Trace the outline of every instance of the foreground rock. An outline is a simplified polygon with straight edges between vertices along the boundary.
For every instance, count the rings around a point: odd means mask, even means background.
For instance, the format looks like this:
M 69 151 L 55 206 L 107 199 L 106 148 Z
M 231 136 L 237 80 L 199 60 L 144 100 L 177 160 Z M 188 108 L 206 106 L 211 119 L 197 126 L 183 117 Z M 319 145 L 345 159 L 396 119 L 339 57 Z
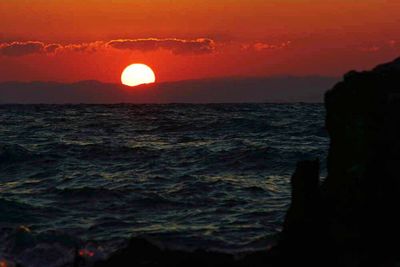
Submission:
M 253 266 L 265 266 L 265 262 L 269 262 L 268 266 L 274 265 L 275 258 L 270 256 L 270 254 L 265 252 L 253 253 L 250 255 L 233 255 L 217 252 L 207 251 L 203 250 L 189 251 L 176 250 L 168 248 L 154 241 L 143 238 L 133 238 L 129 243 L 125 249 L 118 251 L 107 260 L 99 262 L 94 266 L 98 267 L 119 266 L 134 266 L 159 267 L 163 266 L 174 267 L 217 267 L 232 266 L 236 267 Z
M 293 182 L 293 192 L 300 191 L 315 199 L 320 196 L 319 204 L 294 198 L 291 209 L 288 214 L 282 244 L 299 244 L 299 231 L 291 231 L 294 225 L 302 228 L 301 237 L 309 236 L 308 241 L 303 244 L 311 251 L 322 253 L 337 266 L 394 266 L 400 255 L 400 182 L 400 175 L 398 169 L 400 165 L 400 58 L 393 62 L 379 66 L 368 72 L 350 72 L 324 97 L 327 113 L 326 124 L 331 140 L 328 161 L 328 176 L 322 185 L 319 192 L 315 193 L 315 181 L 308 185 L 306 180 L 315 180 L 315 173 L 294 177 L 302 180 Z M 313 209 L 316 214 L 304 215 L 304 209 Z M 319 251 L 321 246 L 325 248 L 323 252 Z M 302 188 L 302 184 L 307 184 L 306 188 Z

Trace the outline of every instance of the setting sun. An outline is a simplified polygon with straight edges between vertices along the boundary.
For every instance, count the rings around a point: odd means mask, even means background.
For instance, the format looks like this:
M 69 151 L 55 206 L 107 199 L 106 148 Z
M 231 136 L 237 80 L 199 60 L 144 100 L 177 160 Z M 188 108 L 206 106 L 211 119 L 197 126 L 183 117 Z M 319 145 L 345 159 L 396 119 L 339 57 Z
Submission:
M 144 64 L 132 64 L 125 68 L 123 72 L 122 71 L 121 80 L 122 84 L 133 87 L 133 86 L 137 86 L 143 84 L 147 84 L 154 83 L 155 81 L 155 75 L 152 69 L 148 66 Z

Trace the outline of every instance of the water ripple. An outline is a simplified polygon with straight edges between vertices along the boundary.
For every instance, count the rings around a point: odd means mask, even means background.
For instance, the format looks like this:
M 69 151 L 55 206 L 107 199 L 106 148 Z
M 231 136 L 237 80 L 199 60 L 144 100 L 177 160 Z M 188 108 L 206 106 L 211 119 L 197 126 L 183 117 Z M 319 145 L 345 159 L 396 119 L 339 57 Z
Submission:
M 318 156 L 324 160 L 328 141 L 323 120 L 324 106 L 311 104 L 253 104 L 209 105 L 52 105 L 0 106 L 0 215 L 0 234 L 12 239 L 15 234 L 14 230 L 24 224 L 36 239 L 43 234 L 57 238 L 65 234 L 77 242 L 100 242 L 105 249 L 110 249 L 109 244 L 136 235 L 147 234 L 183 246 L 209 246 L 221 249 L 239 249 L 260 248 L 266 246 L 268 238 L 279 230 L 290 199 L 289 178 L 298 160 Z M 41 243 L 20 254 L 22 258 L 47 249 L 46 242 Z M 58 241 L 59 250 L 69 251 L 70 246 Z M 0 241 L 0 255 L 6 246 Z

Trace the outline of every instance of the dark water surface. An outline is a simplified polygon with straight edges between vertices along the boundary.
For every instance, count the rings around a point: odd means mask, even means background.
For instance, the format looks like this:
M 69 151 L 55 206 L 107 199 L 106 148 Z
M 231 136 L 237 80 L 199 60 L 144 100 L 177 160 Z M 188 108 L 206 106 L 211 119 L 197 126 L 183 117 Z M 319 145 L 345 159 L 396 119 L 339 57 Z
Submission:
M 324 129 L 324 106 L 319 104 L 214 104 L 205 105 L 48 105 L 0 106 L 0 257 L 21 262 L 57 266 L 59 261 L 68 262 L 72 246 L 92 246 L 104 255 L 118 248 L 122 241 L 133 235 L 147 235 L 162 241 L 184 247 L 210 247 L 227 250 L 263 249 L 268 243 L 268 237 L 278 232 L 290 200 L 289 180 L 297 160 L 320 157 L 324 162 L 328 145 L 328 138 Z M 45 263 L 35 262 L 37 251 L 51 254 Z

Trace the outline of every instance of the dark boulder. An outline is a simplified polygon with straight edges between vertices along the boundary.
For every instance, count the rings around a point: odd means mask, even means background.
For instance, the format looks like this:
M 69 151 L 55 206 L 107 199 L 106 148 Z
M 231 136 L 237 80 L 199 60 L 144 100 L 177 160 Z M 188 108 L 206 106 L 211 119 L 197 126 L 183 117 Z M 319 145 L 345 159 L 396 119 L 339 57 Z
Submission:
M 319 160 L 307 161 L 298 162 L 296 170 L 291 180 L 292 188 L 292 203 L 287 213 L 284 224 L 283 238 L 285 236 L 289 236 L 294 240 L 304 240 L 304 238 L 310 239 L 309 233 L 312 232 L 321 224 L 318 223 L 320 211 L 320 192 L 319 183 L 320 175 L 319 171 L 320 167 Z
M 191 251 L 187 251 L 172 249 L 164 246 L 160 243 L 150 239 L 142 238 L 132 238 L 125 248 L 114 253 L 109 259 L 99 262 L 95 265 L 96 267 L 121 266 L 137 266 L 158 267 L 165 266 L 176 267 L 197 266 L 201 267 L 232 266 L 238 266 L 239 262 L 235 260 L 233 256 L 228 254 L 201 250 Z

